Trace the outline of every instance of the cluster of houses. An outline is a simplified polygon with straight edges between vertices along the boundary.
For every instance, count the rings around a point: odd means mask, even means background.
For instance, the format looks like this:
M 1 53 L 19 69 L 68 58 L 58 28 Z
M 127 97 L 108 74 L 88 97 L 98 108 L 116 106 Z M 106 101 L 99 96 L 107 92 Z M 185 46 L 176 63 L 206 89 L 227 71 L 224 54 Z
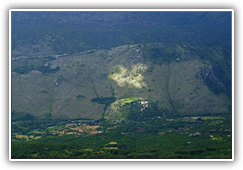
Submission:
M 141 113 L 144 109 L 145 111 L 148 107 L 148 101 L 141 101 L 141 105 L 143 106 L 141 109 Z
M 198 136 L 202 134 L 200 132 L 196 132 L 188 135 L 191 136 Z

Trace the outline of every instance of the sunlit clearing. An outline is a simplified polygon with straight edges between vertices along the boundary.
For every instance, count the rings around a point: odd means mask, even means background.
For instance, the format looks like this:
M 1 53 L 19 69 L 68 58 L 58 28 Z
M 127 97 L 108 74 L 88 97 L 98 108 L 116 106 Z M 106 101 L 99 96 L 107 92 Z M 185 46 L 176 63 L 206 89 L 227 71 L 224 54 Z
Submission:
M 143 81 L 144 77 L 143 77 L 142 73 L 147 69 L 145 65 L 139 63 L 139 64 L 133 66 L 131 71 L 128 71 L 124 66 L 120 65 L 118 66 L 119 70 L 117 73 L 110 74 L 109 77 L 110 78 L 116 82 L 121 87 L 127 84 L 136 88 L 139 88 L 146 87 L 146 85 Z

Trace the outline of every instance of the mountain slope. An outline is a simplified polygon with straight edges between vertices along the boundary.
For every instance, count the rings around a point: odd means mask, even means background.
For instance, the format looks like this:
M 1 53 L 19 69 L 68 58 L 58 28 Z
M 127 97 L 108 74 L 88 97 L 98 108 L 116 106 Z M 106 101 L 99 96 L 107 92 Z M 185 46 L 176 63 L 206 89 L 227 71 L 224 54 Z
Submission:
M 55 57 L 50 57 L 26 59 L 13 60 L 12 65 L 12 110 L 20 114 L 27 113 L 39 117 L 46 117 L 50 116 L 54 118 L 68 119 L 72 118 L 109 119 L 119 119 L 128 117 L 137 114 L 148 114 L 156 112 L 159 115 L 199 115 L 225 113 L 230 113 L 231 99 L 230 101 L 231 91 L 231 74 L 223 74 L 231 69 L 231 65 L 227 58 L 230 58 L 230 45 L 226 43 L 221 43 L 210 45 L 197 44 L 193 45 L 184 43 L 176 44 L 161 44 L 149 44 L 127 45 L 117 47 L 110 50 L 91 50 L 75 55 Z M 225 62 L 220 61 L 225 57 Z

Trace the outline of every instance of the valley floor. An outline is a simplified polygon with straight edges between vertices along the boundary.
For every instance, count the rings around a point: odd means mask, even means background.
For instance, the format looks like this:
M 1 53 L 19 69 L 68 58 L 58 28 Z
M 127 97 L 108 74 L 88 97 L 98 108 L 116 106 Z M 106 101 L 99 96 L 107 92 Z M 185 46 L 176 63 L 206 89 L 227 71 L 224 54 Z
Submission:
M 14 121 L 12 124 L 12 159 L 93 159 L 103 158 L 108 159 L 144 159 L 142 158 L 152 159 L 232 159 L 232 150 L 231 115 L 219 115 L 217 116 L 171 117 L 162 117 L 158 116 L 150 117 L 143 117 L 136 120 L 129 120 L 125 119 L 119 122 L 94 120 L 61 120 L 57 122 L 49 120 Z

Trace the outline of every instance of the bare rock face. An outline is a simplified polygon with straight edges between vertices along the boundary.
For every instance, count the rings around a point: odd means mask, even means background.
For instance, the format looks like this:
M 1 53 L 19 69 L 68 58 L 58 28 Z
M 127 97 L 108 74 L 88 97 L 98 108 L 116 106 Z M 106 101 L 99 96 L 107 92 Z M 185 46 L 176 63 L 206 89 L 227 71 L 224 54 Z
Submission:
M 202 74 L 200 74 L 206 85 L 207 84 L 210 88 L 210 90 L 217 94 L 219 94 L 221 92 L 227 93 L 227 92 L 226 88 L 224 84 L 220 82 L 219 78 L 219 74 L 217 68 L 210 66 L 211 67 L 206 67 L 202 68 L 201 73 Z

